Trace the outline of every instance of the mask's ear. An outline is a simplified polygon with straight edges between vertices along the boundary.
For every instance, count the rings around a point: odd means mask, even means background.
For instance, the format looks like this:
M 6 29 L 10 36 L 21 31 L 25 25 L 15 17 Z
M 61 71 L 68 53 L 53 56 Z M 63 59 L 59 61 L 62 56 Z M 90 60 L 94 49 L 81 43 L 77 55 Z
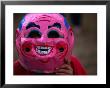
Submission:
M 19 29 L 16 29 L 16 37 L 15 42 L 16 46 L 19 46 L 20 38 L 20 33 Z
M 15 41 L 16 47 L 17 52 L 20 52 L 19 48 L 20 50 L 20 33 L 19 29 L 16 29 L 16 37 Z
M 71 27 L 69 30 L 69 35 L 68 36 L 70 48 L 72 50 L 74 43 L 74 35 Z
M 72 50 L 74 46 L 74 35 L 71 27 L 68 31 L 68 44 L 69 42 L 68 46 L 69 44 L 68 51 L 69 51 L 66 57 L 64 58 L 69 58 L 70 59 L 72 52 Z
M 16 29 L 16 40 L 20 34 L 20 33 L 19 29 Z

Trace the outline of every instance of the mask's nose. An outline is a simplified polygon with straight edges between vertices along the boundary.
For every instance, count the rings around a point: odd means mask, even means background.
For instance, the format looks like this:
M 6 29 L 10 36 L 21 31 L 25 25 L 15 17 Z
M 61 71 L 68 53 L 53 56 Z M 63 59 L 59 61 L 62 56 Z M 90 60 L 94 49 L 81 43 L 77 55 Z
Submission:
M 40 41 L 38 42 L 44 43 L 48 41 L 48 38 L 45 36 L 41 36 L 41 38 L 37 39 Z
M 48 45 L 49 41 L 49 39 L 45 34 L 43 35 L 35 41 L 37 42 L 35 43 L 42 45 Z
M 56 43 L 58 39 L 56 38 L 48 38 L 48 35 L 44 34 L 46 35 L 42 35 L 41 38 L 36 39 L 36 44 L 38 45 L 51 46 L 55 46 Z

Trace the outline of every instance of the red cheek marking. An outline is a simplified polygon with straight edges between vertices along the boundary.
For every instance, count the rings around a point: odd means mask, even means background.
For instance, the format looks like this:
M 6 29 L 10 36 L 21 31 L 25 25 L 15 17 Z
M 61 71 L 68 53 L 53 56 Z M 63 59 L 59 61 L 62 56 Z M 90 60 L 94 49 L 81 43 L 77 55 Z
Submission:
M 67 48 L 67 44 L 63 42 L 60 42 L 56 44 L 57 49 L 61 52 L 64 52 Z
M 23 55 L 26 56 L 28 56 L 35 57 L 35 53 L 34 55 L 32 51 L 33 44 L 27 41 L 23 43 L 22 48 L 21 50 Z
M 31 51 L 32 47 L 31 43 L 25 42 L 22 46 L 22 50 L 27 53 Z
M 68 50 L 67 46 L 68 48 L 67 43 L 60 41 L 62 42 L 57 43 L 56 47 L 57 47 L 58 54 L 56 55 L 61 59 L 63 59 L 66 54 Z

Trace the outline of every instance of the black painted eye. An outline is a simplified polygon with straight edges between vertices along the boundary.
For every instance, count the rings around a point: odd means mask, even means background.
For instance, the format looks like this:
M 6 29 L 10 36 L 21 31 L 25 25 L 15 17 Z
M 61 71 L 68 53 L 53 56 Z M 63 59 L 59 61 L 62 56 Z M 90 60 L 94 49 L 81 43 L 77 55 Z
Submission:
M 29 33 L 28 38 L 40 38 L 41 37 L 41 33 L 40 32 L 36 30 L 33 30 Z
M 48 34 L 48 38 L 59 38 L 60 36 L 58 32 L 54 30 L 51 30 Z

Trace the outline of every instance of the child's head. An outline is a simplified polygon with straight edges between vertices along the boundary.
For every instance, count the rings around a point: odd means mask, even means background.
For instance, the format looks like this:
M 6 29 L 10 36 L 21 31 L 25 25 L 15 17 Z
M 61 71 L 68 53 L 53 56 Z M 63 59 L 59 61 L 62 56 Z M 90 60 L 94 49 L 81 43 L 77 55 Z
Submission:
M 18 52 L 19 56 L 19 60 L 22 66 L 27 69 L 33 71 L 34 71 L 53 72 L 55 68 L 60 66 L 63 62 L 64 58 L 69 58 L 69 56 L 70 56 L 74 41 L 74 38 L 72 30 L 66 19 L 60 14 L 48 14 L 44 13 L 40 14 L 33 13 L 35 14 L 26 14 L 24 18 L 20 22 L 16 32 L 16 45 Z

